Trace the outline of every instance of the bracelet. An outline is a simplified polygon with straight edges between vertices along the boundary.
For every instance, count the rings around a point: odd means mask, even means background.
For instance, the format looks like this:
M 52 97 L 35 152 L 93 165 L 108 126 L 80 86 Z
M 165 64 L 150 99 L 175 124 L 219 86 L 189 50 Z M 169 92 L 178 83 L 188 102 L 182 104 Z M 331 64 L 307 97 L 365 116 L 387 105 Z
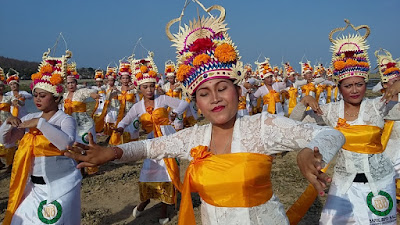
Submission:
M 114 152 L 114 160 L 120 159 L 118 157 L 118 155 L 117 149 L 119 148 L 116 147 L 112 147 L 112 148 Z

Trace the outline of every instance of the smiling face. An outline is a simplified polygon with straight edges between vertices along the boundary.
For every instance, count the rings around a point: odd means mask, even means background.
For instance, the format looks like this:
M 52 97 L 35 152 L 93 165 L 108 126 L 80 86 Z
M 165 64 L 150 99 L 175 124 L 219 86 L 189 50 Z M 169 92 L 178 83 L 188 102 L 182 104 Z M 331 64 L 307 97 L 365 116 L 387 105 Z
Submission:
M 141 84 L 139 87 L 140 92 L 142 93 L 144 98 L 147 99 L 154 99 L 155 85 L 155 83 L 153 82 L 148 82 Z
M 56 110 L 58 106 L 58 101 L 55 100 L 57 100 L 53 95 L 53 94 L 40 88 L 35 88 L 33 94 L 34 99 L 34 103 L 38 109 L 39 110 L 45 112 L 51 111 L 52 110 Z
M 207 120 L 208 120 L 214 125 L 223 125 L 228 123 L 236 119 L 236 115 L 238 110 L 239 97 L 240 92 L 240 88 L 234 85 L 232 81 L 227 79 L 214 79 L 207 81 L 199 86 L 195 94 L 197 107 L 199 108 Z
M 360 104 L 365 95 L 366 89 L 366 83 L 363 77 L 350 77 L 343 80 L 339 83 L 339 89 L 343 97 L 343 100 L 348 103 L 353 104 Z

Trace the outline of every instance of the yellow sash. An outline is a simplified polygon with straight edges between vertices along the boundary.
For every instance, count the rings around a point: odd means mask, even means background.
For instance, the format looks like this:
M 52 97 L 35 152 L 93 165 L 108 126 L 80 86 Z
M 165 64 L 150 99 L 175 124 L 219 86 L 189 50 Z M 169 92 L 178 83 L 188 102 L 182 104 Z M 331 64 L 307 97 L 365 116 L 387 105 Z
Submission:
M 77 101 L 73 101 L 70 99 L 65 99 L 64 102 L 64 112 L 69 115 L 70 115 L 75 112 L 86 112 L 86 103 Z
M 304 85 L 301 87 L 303 95 L 304 93 L 306 97 L 307 96 L 308 96 L 312 90 L 312 92 L 315 92 L 316 89 L 313 83 L 309 83 L 305 85 Z
M 92 113 L 91 117 L 94 118 L 94 114 L 97 110 L 99 105 L 99 99 L 96 99 L 96 103 Z M 105 94 L 105 92 L 101 90 L 102 91 L 98 91 L 98 94 Z
M 172 97 L 181 99 L 181 92 L 179 91 L 175 91 L 171 89 L 169 89 L 169 91 L 165 93 L 166 95 Z
M 280 102 L 280 97 L 279 93 L 278 93 L 274 90 L 269 90 L 269 93 L 263 96 L 263 101 L 264 105 L 268 104 L 267 110 L 269 113 L 274 114 L 275 114 L 276 110 L 276 103 Z
M 332 91 L 332 87 L 333 86 L 329 85 L 326 87 L 327 95 L 327 101 L 325 102 L 330 103 L 331 101 Z
M 153 111 L 153 107 L 146 107 L 146 113 L 141 115 L 140 120 L 142 127 L 147 133 L 154 132 L 154 136 L 157 137 L 163 136 L 160 125 L 169 125 L 168 111 L 164 108 L 158 108 Z M 179 168 L 175 159 L 173 158 L 164 158 L 165 163 L 169 174 L 171 178 L 172 182 L 177 189 L 180 190 L 181 183 L 180 178 L 179 172 Z
M 384 149 L 381 142 L 382 134 L 382 129 L 376 126 L 366 125 L 348 125 L 345 119 L 339 118 L 337 125 L 335 129 L 339 130 L 345 137 L 346 141 L 342 148 L 348 151 L 365 154 L 374 154 L 383 153 Z
M 252 207 L 260 205 L 266 202 L 271 198 L 273 193 L 270 175 L 272 160 L 271 156 L 253 153 L 239 153 L 215 155 L 208 151 L 208 147 L 204 146 L 197 146 L 191 150 L 191 155 L 193 159 L 187 169 L 182 190 L 182 197 L 179 216 L 179 225 L 190 225 L 195 224 L 195 220 L 191 196 L 191 192 L 198 192 L 202 199 L 209 204 L 219 207 Z
M 0 111 L 3 111 L 10 112 L 10 107 L 12 106 L 8 103 L 0 103 Z
M 297 96 L 298 92 L 297 88 L 291 87 L 290 87 L 289 91 L 288 89 L 289 97 L 288 110 L 288 114 L 290 115 L 292 111 L 297 104 Z
M 246 108 L 246 96 L 240 96 L 239 100 L 238 109 L 239 110 L 247 109 Z
M 318 85 L 316 89 L 316 99 L 318 103 L 320 95 L 324 90 L 325 90 L 326 86 L 327 85 Z
M 11 223 L 11 220 L 14 214 L 21 202 L 22 196 L 24 192 L 26 183 L 27 182 L 28 174 L 30 173 L 32 161 L 34 157 L 53 156 L 59 156 L 64 154 L 59 150 L 37 129 L 31 128 L 24 136 L 21 140 L 15 155 L 12 169 L 10 185 L 9 197 L 7 209 L 5 217 L 2 225 L 7 225 Z
M 129 93 L 126 91 L 121 91 L 121 94 L 118 95 L 118 100 L 119 100 L 121 105 L 120 106 L 117 119 L 117 125 L 122 120 L 125 115 L 126 101 L 128 101 L 134 103 L 135 101 L 135 95 L 133 93 Z
M 12 112 L 11 113 L 14 117 L 18 117 L 19 111 L 19 106 L 14 106 Z M 23 97 L 19 98 L 18 99 L 18 100 L 23 101 L 25 101 L 25 98 Z
M 338 86 L 336 86 L 334 90 L 334 101 L 335 103 L 338 99 Z

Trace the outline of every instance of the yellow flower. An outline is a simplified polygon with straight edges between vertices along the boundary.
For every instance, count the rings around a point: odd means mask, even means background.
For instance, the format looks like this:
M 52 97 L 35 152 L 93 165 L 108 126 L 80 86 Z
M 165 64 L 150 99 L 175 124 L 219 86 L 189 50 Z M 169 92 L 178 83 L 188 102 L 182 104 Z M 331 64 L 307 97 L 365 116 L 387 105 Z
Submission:
M 233 46 L 229 44 L 225 43 L 221 45 L 220 45 L 217 47 L 216 47 L 214 55 L 219 61 L 224 63 L 231 62 L 236 60 L 237 56 L 236 52 Z
M 54 85 L 57 85 L 62 83 L 62 78 L 61 74 L 55 73 L 57 74 L 53 74 L 50 79 L 50 83 Z
M 179 66 L 177 73 L 177 80 L 181 81 L 181 82 L 185 80 L 187 78 L 188 74 L 192 68 L 190 65 L 187 65 L 183 64 Z
M 202 53 L 204 54 L 201 54 L 195 57 L 193 61 L 193 65 L 198 66 L 200 66 L 207 63 L 211 60 L 211 57 L 209 55 Z
M 142 65 L 140 68 L 140 70 L 142 73 L 146 73 L 148 70 L 147 66 Z

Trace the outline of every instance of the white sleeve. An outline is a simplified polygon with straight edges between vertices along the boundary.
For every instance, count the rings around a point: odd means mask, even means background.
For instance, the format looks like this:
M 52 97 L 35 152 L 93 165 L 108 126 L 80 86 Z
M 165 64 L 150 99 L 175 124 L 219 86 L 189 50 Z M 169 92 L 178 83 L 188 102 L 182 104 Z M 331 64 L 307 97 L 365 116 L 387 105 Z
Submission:
M 82 89 L 78 89 L 80 90 L 83 97 L 85 99 L 89 98 L 92 93 L 96 93 L 97 91 L 94 89 L 84 88 L 80 88 Z
M 124 117 L 118 124 L 117 128 L 124 128 L 133 122 L 135 118 L 137 118 L 139 114 L 138 110 L 135 108 L 139 107 L 139 105 L 137 102 L 136 105 L 135 103 Z
M 192 138 L 199 134 L 198 127 L 200 126 L 196 125 L 193 127 L 187 128 L 173 134 L 156 138 L 133 142 L 128 143 L 117 146 L 123 150 L 123 154 L 121 159 L 113 161 L 117 163 L 121 163 L 141 160 L 147 158 L 153 159 L 172 158 L 190 159 L 190 151 L 191 147 L 198 146 L 193 143 Z
M 26 99 L 32 99 L 33 97 L 33 95 L 25 91 L 22 91 L 20 94 Z
M 11 144 L 15 143 L 23 137 L 25 133 L 25 129 L 17 128 L 12 127 L 11 125 L 4 122 L 0 127 L 0 143 L 5 144 L 3 145 Z
M 68 147 L 66 146 L 72 145 L 75 140 L 76 127 L 76 123 L 74 119 L 72 117 L 68 116 L 69 117 L 66 117 L 62 120 L 60 125 L 61 129 L 58 128 L 46 121 L 45 119 L 41 118 L 39 120 L 37 127 L 50 142 L 60 150 L 64 150 Z
M 261 88 L 260 86 L 254 94 L 254 97 L 258 98 L 259 97 L 262 95 L 262 90 L 261 92 L 262 85 Z
M 313 149 L 317 147 L 322 155 L 324 162 L 329 163 L 331 160 L 341 148 L 345 142 L 345 138 L 342 133 L 332 128 L 328 127 L 319 126 L 315 124 L 303 123 L 289 119 L 288 118 L 267 113 L 261 113 L 261 132 L 265 148 L 266 149 L 273 153 L 278 153 L 282 151 L 287 151 L 300 150 L 306 147 Z
M 380 92 L 383 88 L 382 84 L 383 83 L 379 82 L 372 88 L 372 92 L 376 93 Z
M 275 82 L 273 85 L 275 90 L 276 89 L 279 93 L 281 90 L 285 90 L 286 86 L 286 83 L 284 82 Z
M 174 113 L 181 114 L 189 107 L 189 103 L 184 100 L 181 100 L 177 98 L 173 98 L 169 96 L 165 95 L 159 97 L 161 98 L 165 98 L 161 100 L 166 103 L 168 106 L 172 108 Z

